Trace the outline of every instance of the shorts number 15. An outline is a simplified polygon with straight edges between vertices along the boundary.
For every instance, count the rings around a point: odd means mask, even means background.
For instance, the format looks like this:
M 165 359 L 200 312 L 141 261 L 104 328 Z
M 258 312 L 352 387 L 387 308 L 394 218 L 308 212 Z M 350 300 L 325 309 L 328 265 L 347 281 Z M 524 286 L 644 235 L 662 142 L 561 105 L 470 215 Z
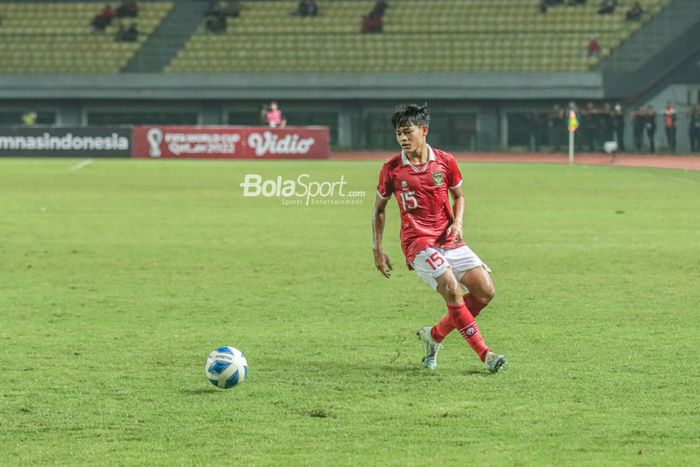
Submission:
M 411 191 L 401 192 L 400 197 L 403 209 L 405 211 L 417 208 L 418 204 L 417 200 L 415 196 L 415 192 Z

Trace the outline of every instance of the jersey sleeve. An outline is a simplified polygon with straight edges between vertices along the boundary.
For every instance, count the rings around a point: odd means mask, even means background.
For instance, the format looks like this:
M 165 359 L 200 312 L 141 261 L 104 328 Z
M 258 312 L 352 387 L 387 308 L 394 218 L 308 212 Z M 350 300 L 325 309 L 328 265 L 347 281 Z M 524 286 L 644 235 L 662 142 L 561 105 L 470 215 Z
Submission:
M 387 199 L 391 198 L 393 191 L 393 182 L 390 170 L 389 169 L 388 164 L 384 164 L 381 171 L 379 176 L 379 180 L 377 188 L 377 194 L 383 199 Z
M 462 176 L 459 167 L 455 158 L 451 154 L 448 158 L 448 169 L 447 180 L 449 188 L 456 188 L 462 186 Z

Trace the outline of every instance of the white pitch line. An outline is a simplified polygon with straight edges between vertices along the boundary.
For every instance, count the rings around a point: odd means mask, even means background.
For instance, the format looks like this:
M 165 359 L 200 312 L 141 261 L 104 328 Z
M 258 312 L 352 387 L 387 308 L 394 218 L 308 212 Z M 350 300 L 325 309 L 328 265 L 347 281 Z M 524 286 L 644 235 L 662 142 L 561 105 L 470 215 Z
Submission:
M 73 172 L 77 171 L 94 163 L 94 159 L 86 159 L 71 167 L 70 171 Z

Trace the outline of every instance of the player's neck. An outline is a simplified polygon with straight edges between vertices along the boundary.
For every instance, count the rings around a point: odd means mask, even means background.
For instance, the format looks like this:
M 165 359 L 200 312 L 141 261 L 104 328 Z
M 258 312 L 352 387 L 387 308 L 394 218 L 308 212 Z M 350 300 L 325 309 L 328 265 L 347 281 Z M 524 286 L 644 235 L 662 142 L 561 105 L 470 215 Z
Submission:
M 418 165 L 427 163 L 429 157 L 429 153 L 427 144 L 422 145 L 424 146 L 418 148 L 415 152 L 406 152 L 406 156 L 412 165 Z

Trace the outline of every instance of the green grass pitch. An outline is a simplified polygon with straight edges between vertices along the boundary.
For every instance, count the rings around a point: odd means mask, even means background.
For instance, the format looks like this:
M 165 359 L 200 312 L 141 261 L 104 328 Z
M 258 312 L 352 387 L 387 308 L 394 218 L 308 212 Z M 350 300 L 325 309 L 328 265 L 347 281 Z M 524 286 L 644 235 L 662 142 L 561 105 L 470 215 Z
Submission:
M 70 170 L 79 160 L 0 160 L 0 464 L 207 465 L 700 465 L 700 173 L 643 169 L 533 165 L 461 164 L 468 203 L 464 234 L 471 247 L 492 267 L 498 295 L 477 320 L 488 344 L 510 358 L 502 373 L 489 375 L 456 332 L 448 336 L 435 373 L 420 369 L 421 348 L 414 331 L 439 319 L 445 310 L 441 299 L 403 266 L 398 237 L 398 211 L 392 199 L 384 242 L 396 269 L 389 281 L 374 269 L 371 252 L 370 214 L 380 162 L 253 162 L 99 160 L 79 170 Z M 240 183 L 248 173 L 293 178 L 306 172 L 316 181 L 347 180 L 346 189 L 367 192 L 362 205 L 284 206 L 279 198 L 243 198 Z M 218 345 L 232 345 L 246 352 L 252 370 L 244 384 L 228 392 L 209 385 L 202 368 L 207 354 Z

